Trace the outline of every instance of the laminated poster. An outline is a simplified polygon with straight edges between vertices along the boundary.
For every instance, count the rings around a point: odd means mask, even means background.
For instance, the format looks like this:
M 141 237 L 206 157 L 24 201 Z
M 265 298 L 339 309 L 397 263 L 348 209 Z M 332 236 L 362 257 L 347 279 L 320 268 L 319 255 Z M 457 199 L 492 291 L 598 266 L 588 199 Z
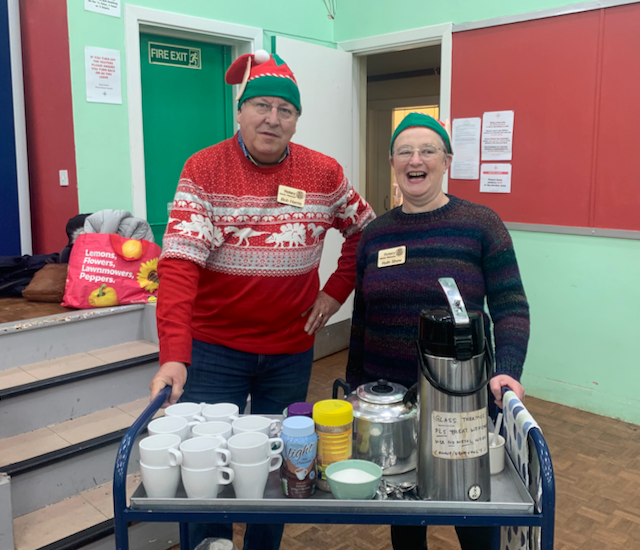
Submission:
M 512 165 L 509 163 L 499 163 L 497 164 L 481 164 L 480 192 L 485 193 L 511 193 L 511 183 Z
M 485 112 L 483 116 L 482 133 L 482 161 L 512 161 L 513 132 L 514 124 L 514 111 L 498 111 L 496 112 Z
M 109 49 L 90 47 L 85 47 L 86 88 L 87 102 L 118 104 L 122 104 L 120 57 L 120 51 Z
M 475 118 L 468 118 L 454 119 L 452 126 L 452 148 L 454 152 L 451 168 L 450 178 L 454 179 L 464 179 L 475 180 L 479 179 L 480 153 L 480 142 L 481 120 L 479 116 Z
M 115 17 L 120 17 L 121 13 L 121 0 L 84 0 L 84 4 L 85 10 Z

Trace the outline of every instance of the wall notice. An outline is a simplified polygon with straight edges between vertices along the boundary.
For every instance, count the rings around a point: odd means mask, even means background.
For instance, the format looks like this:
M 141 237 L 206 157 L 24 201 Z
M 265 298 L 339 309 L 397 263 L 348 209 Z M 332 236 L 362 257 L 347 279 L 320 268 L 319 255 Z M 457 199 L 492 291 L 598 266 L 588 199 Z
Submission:
M 93 102 L 115 104 L 122 104 L 120 58 L 120 52 L 117 50 L 89 47 L 85 47 L 86 86 L 87 102 Z
M 479 457 L 488 453 L 488 438 L 486 408 L 474 411 L 457 413 L 441 412 L 436 411 L 432 412 L 432 453 L 433 457 L 452 460 Z
M 85 10 L 112 16 L 115 17 L 120 17 L 121 11 L 121 0 L 85 0 L 84 2 Z
M 487 193 L 511 193 L 511 185 L 512 165 L 509 163 L 499 163 L 497 164 L 481 164 L 480 192 Z
M 452 148 L 455 153 L 451 165 L 451 179 L 473 179 L 477 180 L 479 176 L 481 118 L 472 118 L 454 119 L 452 127 L 453 131 L 452 140 Z
M 482 160 L 495 161 L 508 161 L 512 160 L 513 137 L 514 123 L 514 111 L 499 111 L 497 112 L 486 112 L 483 114 L 482 133 Z

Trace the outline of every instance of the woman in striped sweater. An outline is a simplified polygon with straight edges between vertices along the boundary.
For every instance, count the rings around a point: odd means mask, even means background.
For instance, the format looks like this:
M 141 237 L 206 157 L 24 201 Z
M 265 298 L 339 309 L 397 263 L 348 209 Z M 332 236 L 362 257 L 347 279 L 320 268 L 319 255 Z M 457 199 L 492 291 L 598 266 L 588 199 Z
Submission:
M 403 204 L 372 221 L 364 231 L 357 250 L 356 293 L 346 378 L 352 387 L 381 378 L 410 386 L 418 380 L 418 361 L 415 344 L 417 337 L 420 310 L 448 306 L 438 282 L 439 277 L 454 277 L 468 310 L 484 310 L 486 300 L 490 315 L 485 315 L 485 333 L 494 335 L 496 372 L 489 384 L 498 406 L 502 406 L 502 387 L 508 386 L 523 400 L 524 389 L 520 382 L 529 336 L 529 311 L 510 235 L 497 214 L 490 209 L 446 194 L 442 190 L 442 180 L 451 163 L 452 153 L 449 137 L 441 123 L 426 115 L 412 113 L 404 119 L 392 137 L 390 161 L 403 196 Z M 426 535 L 424 527 L 391 527 L 394 549 L 426 549 Z M 462 528 L 458 532 L 463 550 L 490 548 L 490 529 Z

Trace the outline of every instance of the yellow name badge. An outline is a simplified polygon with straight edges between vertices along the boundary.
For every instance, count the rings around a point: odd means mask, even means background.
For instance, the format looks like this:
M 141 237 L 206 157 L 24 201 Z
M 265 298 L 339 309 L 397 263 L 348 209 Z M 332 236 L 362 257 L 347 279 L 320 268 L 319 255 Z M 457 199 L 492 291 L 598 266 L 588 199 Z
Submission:
M 280 203 L 298 207 L 304 207 L 306 195 L 306 192 L 302 190 L 282 185 L 279 185 L 278 190 L 277 201 Z
M 379 268 L 392 266 L 406 263 L 406 246 L 403 245 L 398 247 L 381 250 L 378 252 L 378 256 L 377 267 Z

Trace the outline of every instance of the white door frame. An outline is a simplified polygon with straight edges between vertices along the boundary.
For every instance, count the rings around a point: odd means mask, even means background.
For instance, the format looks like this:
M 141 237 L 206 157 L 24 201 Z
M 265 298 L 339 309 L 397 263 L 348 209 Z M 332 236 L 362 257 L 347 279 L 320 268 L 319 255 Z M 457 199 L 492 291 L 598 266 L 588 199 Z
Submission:
M 374 54 L 412 49 L 441 44 L 440 100 L 440 120 L 450 119 L 451 97 L 452 51 L 452 22 L 393 33 L 346 41 L 339 42 L 337 47 L 354 55 L 354 64 L 353 95 L 356 107 L 353 111 L 353 119 L 354 137 L 353 150 L 361 154 L 353 156 L 360 162 L 354 163 L 354 179 L 362 177 L 364 182 L 366 162 L 364 163 L 366 144 L 366 76 L 361 69 L 360 57 Z M 446 173 L 442 183 L 445 193 L 448 189 L 448 181 Z M 361 193 L 366 189 L 366 185 L 360 185 Z
M 218 44 L 232 46 L 232 58 L 261 49 L 263 45 L 263 29 L 233 24 L 126 4 L 124 17 L 127 96 L 128 109 L 133 215 L 142 219 L 147 219 L 142 104 L 141 73 L 140 64 L 140 36 L 141 28 L 157 27 L 162 34 L 171 33 L 190 34 L 193 40 L 211 40 Z
M 25 106 L 22 49 L 19 0 L 9 0 L 7 4 L 12 95 L 13 105 L 15 151 L 18 203 L 18 209 L 21 255 L 31 255 L 33 251 L 32 242 L 29 178 L 28 167 L 26 120 L 26 110 Z

